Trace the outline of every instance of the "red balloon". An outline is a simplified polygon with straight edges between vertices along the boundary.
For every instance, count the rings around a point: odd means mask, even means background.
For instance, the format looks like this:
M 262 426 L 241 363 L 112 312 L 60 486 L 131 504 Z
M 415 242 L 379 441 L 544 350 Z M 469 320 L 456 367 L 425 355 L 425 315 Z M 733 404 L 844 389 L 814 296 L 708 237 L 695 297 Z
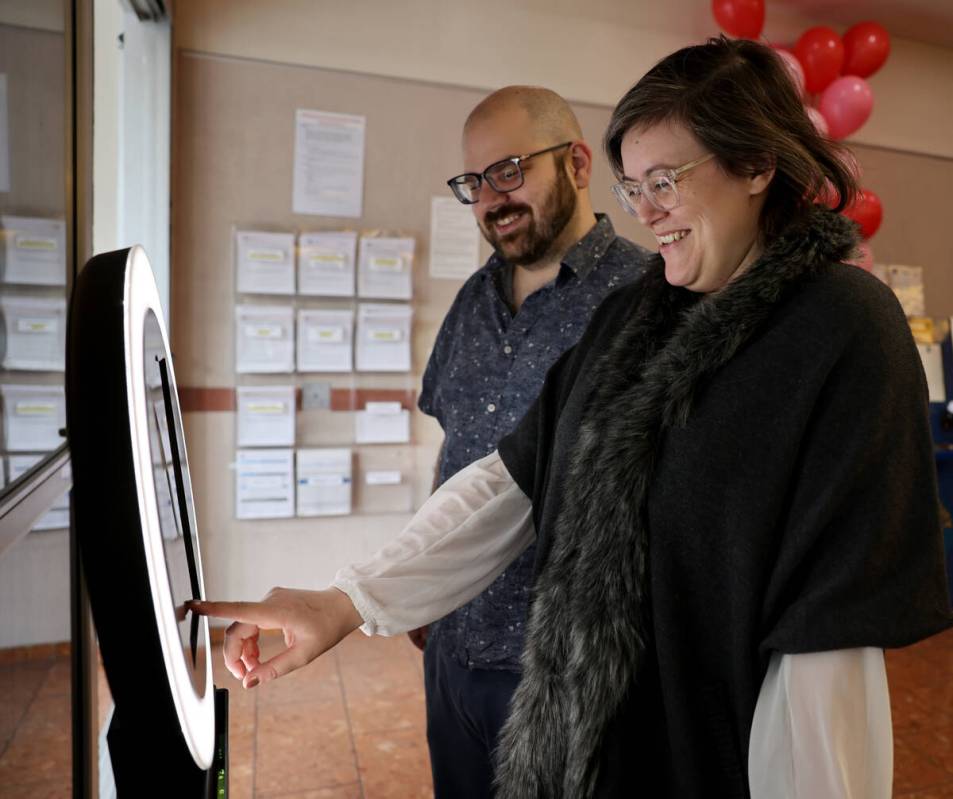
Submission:
M 740 38 L 756 39 L 763 29 L 765 16 L 764 0 L 712 0 L 712 10 L 718 24 L 729 35 Z
M 869 117 L 873 107 L 873 93 L 864 79 L 854 76 L 843 76 L 832 82 L 822 93 L 819 104 L 819 110 L 828 123 L 829 136 L 834 139 L 842 139 L 859 129 Z
M 842 71 L 844 75 L 854 75 L 865 79 L 873 74 L 885 63 L 890 51 L 890 39 L 887 30 L 877 23 L 870 21 L 856 24 L 847 30 L 843 37 L 845 59 Z
M 840 74 L 844 60 L 844 45 L 837 33 L 828 27 L 815 27 L 806 31 L 797 42 L 794 51 L 804 70 L 806 88 L 809 93 L 816 93 L 822 91 Z
M 872 237 L 878 229 L 882 221 L 883 211 L 881 201 L 875 193 L 868 189 L 862 189 L 852 203 L 842 211 L 843 215 L 856 222 L 860 226 L 862 238 L 866 240 Z

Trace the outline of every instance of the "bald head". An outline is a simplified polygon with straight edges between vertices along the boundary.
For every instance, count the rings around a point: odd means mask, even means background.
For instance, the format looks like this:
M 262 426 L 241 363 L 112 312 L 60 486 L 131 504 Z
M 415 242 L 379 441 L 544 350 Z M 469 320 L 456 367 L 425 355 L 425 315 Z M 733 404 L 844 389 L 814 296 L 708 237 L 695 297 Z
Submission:
M 508 86 L 494 92 L 485 98 L 472 110 L 465 123 L 463 132 L 464 138 L 476 127 L 497 117 L 517 109 L 525 112 L 536 138 L 549 141 L 575 140 L 583 138 L 578 120 L 569 105 L 561 96 L 546 88 L 529 86 Z

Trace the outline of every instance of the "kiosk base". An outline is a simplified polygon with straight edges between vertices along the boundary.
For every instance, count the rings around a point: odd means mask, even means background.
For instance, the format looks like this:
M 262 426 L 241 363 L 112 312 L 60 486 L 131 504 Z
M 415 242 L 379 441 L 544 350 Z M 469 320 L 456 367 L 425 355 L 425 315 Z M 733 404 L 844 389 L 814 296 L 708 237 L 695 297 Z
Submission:
M 124 725 L 119 716 L 118 708 L 115 708 L 107 735 L 107 740 L 118 799 L 129 797 L 170 796 L 199 799 L 228 799 L 228 689 L 216 688 L 214 693 L 215 707 L 215 754 L 212 768 L 207 771 L 198 769 L 190 757 L 183 757 L 181 752 L 163 751 L 162 742 L 149 734 L 149 730 L 141 725 Z

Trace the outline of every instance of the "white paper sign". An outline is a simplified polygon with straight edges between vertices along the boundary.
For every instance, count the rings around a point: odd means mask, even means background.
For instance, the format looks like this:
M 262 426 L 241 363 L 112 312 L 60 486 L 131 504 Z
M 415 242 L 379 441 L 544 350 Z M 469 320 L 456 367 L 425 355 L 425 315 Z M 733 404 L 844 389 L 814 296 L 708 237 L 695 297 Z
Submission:
M 410 441 L 410 412 L 401 408 L 400 403 L 367 403 L 364 410 L 355 412 L 355 441 L 360 444 L 381 443 L 406 443 Z
M 293 331 L 294 323 L 293 308 L 288 306 L 238 305 L 236 309 L 236 372 L 241 373 L 289 373 L 294 371 L 294 340 Z
M 281 294 L 294 294 L 295 284 L 294 233 L 282 233 L 246 231 L 236 231 L 236 283 L 238 293 Z
M 33 526 L 32 530 L 40 531 L 45 530 L 64 529 L 69 527 L 69 494 L 68 489 Z M 10 483 L 15 480 L 43 459 L 44 455 L 40 454 L 30 454 L 26 455 L 13 455 L 9 456 Z M 69 470 L 68 464 L 64 469 Z
M 294 516 L 293 449 L 253 449 L 236 451 L 236 518 L 241 519 L 289 518 Z
M 65 366 L 65 350 L 66 304 L 65 300 L 8 296 L 0 298 L 0 309 L 5 337 L 1 367 L 10 370 L 64 371 Z
M 0 192 L 7 192 L 11 191 L 9 124 L 7 75 L 0 72 Z
M 335 296 L 353 297 L 355 289 L 355 266 L 358 235 L 355 231 L 334 231 L 326 232 L 303 233 L 299 236 L 298 257 L 298 293 L 304 295 Z
M 2 242 L 0 249 L 0 269 L 5 283 L 60 286 L 66 284 L 66 226 L 63 220 L 0 215 L 0 238 Z
M 433 196 L 431 208 L 430 254 L 429 272 L 431 277 L 461 280 L 468 278 L 479 266 L 479 253 L 480 231 L 470 208 L 451 197 L 443 197 Z
M 63 387 L 46 385 L 2 385 L 0 389 L 4 407 L 4 432 L 7 451 L 51 451 L 60 446 L 64 440 L 58 432 L 65 427 L 65 393 Z
M 895 294 L 903 309 L 906 316 L 925 316 L 925 297 L 922 267 L 894 265 L 888 265 L 887 270 L 888 282 Z
M 299 372 L 351 372 L 353 367 L 352 356 L 354 313 L 351 309 L 330 310 L 303 309 L 298 311 L 297 338 L 297 366 Z
M 356 353 L 356 367 L 358 371 L 405 372 L 411 370 L 411 334 L 412 308 L 407 305 L 360 304 L 358 310 L 358 319 Z
M 293 185 L 293 209 L 294 213 L 342 217 L 360 217 L 362 213 L 365 132 L 366 122 L 365 117 L 312 110 L 297 109 L 296 116 Z
M 400 470 L 376 470 L 372 471 L 367 471 L 365 475 L 365 484 L 370 486 L 381 485 L 399 485 L 402 481 L 402 476 Z
M 351 449 L 299 449 L 296 454 L 297 468 L 296 472 L 297 486 L 297 516 L 308 516 L 346 515 L 351 512 L 352 458 Z
M 929 402 L 945 403 L 947 399 L 944 378 L 942 352 L 940 344 L 923 344 L 917 343 L 916 345 L 922 362 L 928 386 Z
M 365 236 L 360 239 L 358 274 L 358 293 L 360 297 L 382 299 L 395 299 L 408 300 L 412 298 L 412 278 L 415 244 L 415 240 L 409 237 L 398 238 Z
M 269 387 L 240 387 L 236 388 L 237 400 L 237 446 L 242 447 L 270 446 L 272 447 L 293 446 L 295 439 L 295 386 Z

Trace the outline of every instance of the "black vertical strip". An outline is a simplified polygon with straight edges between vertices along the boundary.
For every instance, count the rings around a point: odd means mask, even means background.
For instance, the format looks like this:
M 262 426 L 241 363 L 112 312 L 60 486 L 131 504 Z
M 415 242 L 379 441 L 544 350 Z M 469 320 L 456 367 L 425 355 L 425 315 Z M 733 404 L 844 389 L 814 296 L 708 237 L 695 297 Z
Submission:
M 90 735 L 93 716 L 90 688 L 92 678 L 88 666 L 94 661 L 88 645 L 94 639 L 91 627 L 89 599 L 80 559 L 71 491 L 69 540 L 70 574 L 72 778 L 72 796 L 76 799 L 91 799 L 93 789 L 92 777 L 96 743 Z M 68 287 L 75 286 L 79 253 L 78 236 L 79 223 L 78 204 L 79 195 L 78 154 L 78 15 L 77 0 L 64 0 L 64 13 L 68 21 L 66 40 L 66 93 L 69 99 L 69 112 L 66 131 L 68 160 L 64 187 L 68 208 Z
M 89 733 L 92 717 L 92 704 L 89 688 L 92 676 L 89 672 L 89 665 L 93 660 L 87 644 L 93 640 L 87 590 L 80 558 L 74 518 L 74 504 L 71 490 L 70 495 L 70 528 L 69 543 L 70 565 L 71 671 L 72 778 L 74 799 L 91 799 L 92 783 L 90 765 L 94 756 L 94 744 Z

